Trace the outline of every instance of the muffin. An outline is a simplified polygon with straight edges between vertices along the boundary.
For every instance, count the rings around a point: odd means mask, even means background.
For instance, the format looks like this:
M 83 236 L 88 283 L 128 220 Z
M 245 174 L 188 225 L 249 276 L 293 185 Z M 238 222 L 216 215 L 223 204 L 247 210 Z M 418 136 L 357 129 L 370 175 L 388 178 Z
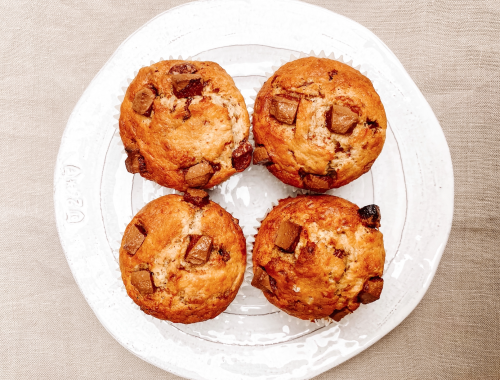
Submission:
M 122 240 L 120 251 L 120 266 L 122 277 L 127 293 L 144 312 L 157 318 L 185 324 L 203 321 L 214 318 L 226 309 L 235 297 L 242 282 L 246 263 L 246 245 L 244 236 L 237 220 L 217 204 L 209 201 L 207 192 L 199 189 L 190 189 L 183 195 L 167 195 L 152 201 L 136 214 L 127 227 Z
M 370 80 L 358 71 L 343 63 L 325 58 L 308 57 L 296 60 L 283 65 L 267 80 L 259 92 L 255 103 L 253 119 L 253 129 L 255 141 L 254 164 L 263 164 L 275 176 L 283 182 L 296 187 L 322 192 L 345 185 L 356 179 L 369 170 L 382 150 L 385 140 L 387 122 L 384 107 Z
M 317 195 L 283 199 L 264 219 L 256 237 L 253 253 L 253 276 L 252 285 L 261 290 L 268 301 L 287 313 L 298 318 L 311 321 L 328 317 L 336 321 L 353 312 L 362 304 L 371 303 L 380 298 L 383 285 L 382 277 L 385 257 L 382 233 L 377 229 L 380 225 L 380 211 L 377 205 L 366 206 L 360 209 L 354 204 L 341 198 L 327 195 Z
M 226 71 L 214 62 L 167 60 L 142 68 L 128 88 L 121 106 L 119 124 L 121 137 L 128 157 L 125 162 L 127 170 L 131 173 L 138 173 L 143 177 L 164 186 L 184 191 L 188 188 L 210 188 L 222 182 L 235 173 L 243 171 L 251 162 L 253 148 L 248 142 L 250 122 L 243 97 Z

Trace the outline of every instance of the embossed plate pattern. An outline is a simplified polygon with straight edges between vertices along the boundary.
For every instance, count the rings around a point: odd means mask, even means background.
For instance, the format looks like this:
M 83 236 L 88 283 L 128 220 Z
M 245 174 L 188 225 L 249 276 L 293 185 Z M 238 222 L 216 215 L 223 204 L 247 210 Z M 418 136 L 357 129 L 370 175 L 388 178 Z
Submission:
M 126 348 L 146 361 L 176 374 L 192 379 L 309 379 L 337 365 L 367 348 L 399 324 L 417 305 L 432 280 L 449 235 L 453 211 L 453 173 L 448 147 L 441 129 L 431 109 L 396 57 L 375 35 L 351 20 L 320 8 L 296 1 L 236 0 L 215 0 L 192 3 L 165 12 L 143 26 L 122 44 L 90 84 L 73 111 L 63 136 L 55 170 L 54 202 L 59 235 L 71 270 L 84 296 L 105 328 Z M 390 124 L 384 149 L 371 171 L 347 186 L 328 192 L 355 202 L 360 206 L 376 202 L 382 209 L 382 226 L 387 254 L 383 297 L 375 303 L 363 306 L 337 324 L 315 324 L 290 317 L 267 302 L 260 292 L 250 286 L 252 242 L 260 221 L 279 199 L 297 194 L 296 190 L 281 183 L 261 167 L 253 166 L 211 190 L 211 197 L 239 219 L 247 239 L 248 265 L 244 282 L 235 300 L 225 312 L 211 321 L 188 325 L 160 321 L 144 314 L 128 297 L 121 281 L 117 259 L 122 233 L 133 215 L 148 202 L 162 195 L 175 192 L 125 172 L 125 155 L 118 131 L 119 107 L 127 86 L 140 68 L 171 56 L 216 61 L 226 69 L 244 95 L 250 114 L 256 93 L 267 76 L 280 64 L 304 53 L 343 60 L 365 73 L 371 79 L 385 106 Z M 274 22 L 279 11 L 281 23 Z

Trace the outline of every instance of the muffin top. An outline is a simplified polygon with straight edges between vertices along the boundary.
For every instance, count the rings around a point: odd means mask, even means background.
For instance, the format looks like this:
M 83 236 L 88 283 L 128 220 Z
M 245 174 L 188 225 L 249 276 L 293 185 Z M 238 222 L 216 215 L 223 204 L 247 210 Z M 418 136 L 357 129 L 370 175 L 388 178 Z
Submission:
M 121 137 L 127 153 L 126 167 L 129 172 L 136 173 L 161 185 L 183 191 L 189 188 L 210 188 L 222 182 L 235 173 L 243 170 L 250 164 L 252 153 L 252 146 L 247 142 L 249 133 L 249 117 L 243 97 L 226 71 L 214 62 L 167 60 L 142 68 L 128 88 L 121 106 L 119 124 Z
M 385 139 L 387 123 L 384 107 L 370 80 L 358 71 L 343 63 L 325 58 L 308 57 L 296 60 L 283 65 L 265 82 L 256 99 L 253 118 L 253 129 L 256 145 L 254 156 L 254 163 L 265 164 L 270 172 L 286 184 L 319 192 L 346 185 L 368 171 L 382 150 Z
M 123 281 L 129 296 L 146 313 L 158 318 L 178 323 L 195 323 L 213 318 L 225 310 L 235 297 L 242 282 L 246 263 L 246 248 L 245 239 L 237 220 L 217 204 L 208 200 L 208 194 L 198 189 L 189 189 L 183 197 L 178 195 L 167 195 L 150 202 L 141 210 L 134 217 L 125 230 L 120 250 L 120 267 Z
M 253 255 L 254 276 L 252 285 L 262 290 L 265 296 L 271 303 L 289 314 L 301 319 L 312 320 L 330 317 L 337 321 L 358 308 L 361 303 L 369 303 L 379 299 L 384 281 L 380 277 L 383 273 L 385 254 L 382 233 L 377 229 L 380 225 L 380 215 L 378 207 L 374 205 L 366 206 L 360 209 L 354 204 L 341 198 L 327 195 L 318 195 L 284 199 L 273 209 L 263 221 L 255 240 Z

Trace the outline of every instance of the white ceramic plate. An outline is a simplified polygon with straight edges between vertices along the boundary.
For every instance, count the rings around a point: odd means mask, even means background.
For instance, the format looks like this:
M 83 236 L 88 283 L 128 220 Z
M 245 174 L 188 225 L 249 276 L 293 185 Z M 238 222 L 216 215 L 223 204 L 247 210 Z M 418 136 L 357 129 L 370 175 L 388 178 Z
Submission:
M 309 379 L 339 364 L 367 348 L 398 325 L 416 306 L 428 288 L 438 265 L 450 231 L 453 211 L 453 176 L 450 155 L 443 133 L 431 109 L 396 57 L 374 34 L 351 20 L 320 8 L 296 1 L 240 0 L 216 0 L 192 3 L 170 10 L 147 23 L 122 44 L 90 84 L 73 111 L 63 137 L 55 170 L 54 198 L 58 231 L 71 270 L 85 298 L 105 328 L 126 348 L 146 361 L 171 372 L 191 379 Z M 245 97 L 250 113 L 257 90 L 273 67 L 303 52 L 318 55 L 332 55 L 360 68 L 371 79 L 385 106 L 390 125 L 383 151 L 370 172 L 348 186 L 328 192 L 341 196 L 362 206 L 376 202 L 382 209 L 382 227 L 387 255 L 383 298 L 372 304 L 363 306 L 340 322 L 322 326 L 290 317 L 269 304 L 259 291 L 249 286 L 251 269 L 251 248 L 258 221 L 278 199 L 295 194 L 293 188 L 283 185 L 263 168 L 252 166 L 211 191 L 211 197 L 239 219 L 247 238 L 249 266 L 238 296 L 226 311 L 214 320 L 190 325 L 175 324 L 157 320 L 144 314 L 128 297 L 121 281 L 117 257 L 123 230 L 134 214 L 149 201 L 172 191 L 126 172 L 124 164 L 125 155 L 118 131 L 119 106 L 129 82 L 141 67 L 171 56 L 216 61 L 228 71 Z

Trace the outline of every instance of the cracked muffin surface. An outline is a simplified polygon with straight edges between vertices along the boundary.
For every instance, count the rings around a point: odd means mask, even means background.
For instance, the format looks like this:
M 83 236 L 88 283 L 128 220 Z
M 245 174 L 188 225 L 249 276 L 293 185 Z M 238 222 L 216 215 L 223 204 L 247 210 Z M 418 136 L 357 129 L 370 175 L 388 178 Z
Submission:
M 283 199 L 263 221 L 256 237 L 253 252 L 253 270 L 254 274 L 252 285 L 262 290 L 269 302 L 291 315 L 304 320 L 313 320 L 329 317 L 336 321 L 356 310 L 362 304 L 370 303 L 379 299 L 383 285 L 382 275 L 384 267 L 385 253 L 382 233 L 377 229 L 380 225 L 380 211 L 377 206 L 371 205 L 361 208 L 344 199 L 327 195 L 317 195 Z
M 277 70 L 265 83 L 259 92 L 256 99 L 253 118 L 253 130 L 255 141 L 254 164 L 265 164 L 269 171 L 284 183 L 318 192 L 322 192 L 345 185 L 369 171 L 375 160 L 382 150 L 385 140 L 387 121 L 385 111 L 380 99 L 370 80 L 358 71 L 343 63 L 325 58 L 308 57 L 289 62 Z
M 167 60 L 140 69 L 137 75 L 128 88 L 121 106 L 119 124 L 121 138 L 128 156 L 125 163 L 128 171 L 132 173 L 138 173 L 143 177 L 164 186 L 184 191 L 188 188 L 210 188 L 222 182 L 235 173 L 243 170 L 250 164 L 253 148 L 248 142 L 250 122 L 249 117 L 243 97 L 226 71 L 214 62 Z
M 235 297 L 242 282 L 246 263 L 246 247 L 244 235 L 236 220 L 217 204 L 208 200 L 208 195 L 202 190 L 195 189 L 187 191 L 184 196 L 174 195 L 163 196 L 149 203 L 136 214 L 125 230 L 120 250 L 120 266 L 123 282 L 129 296 L 146 313 L 160 319 L 164 319 L 177 323 L 191 323 L 204 321 L 215 317 L 225 310 Z

